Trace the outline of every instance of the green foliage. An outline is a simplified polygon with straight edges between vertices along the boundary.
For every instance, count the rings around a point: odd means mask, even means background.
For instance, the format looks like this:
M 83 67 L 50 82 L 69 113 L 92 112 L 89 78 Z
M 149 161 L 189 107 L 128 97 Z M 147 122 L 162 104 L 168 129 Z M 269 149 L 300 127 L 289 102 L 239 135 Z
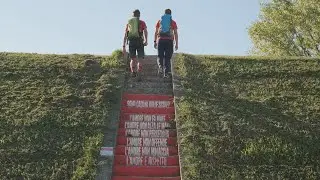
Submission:
M 316 0 L 273 0 L 270 2 L 262 4 L 260 18 L 257 22 L 253 23 L 249 29 L 249 33 L 254 45 L 253 53 L 262 55 L 283 56 L 306 56 L 315 57 L 320 55 L 320 19 L 315 17 L 320 17 L 320 3 Z
M 118 49 L 114 51 L 113 51 L 111 55 L 112 56 L 105 57 L 103 61 L 102 62 L 102 66 L 106 66 L 104 65 L 111 66 L 116 66 L 116 67 L 120 65 L 123 65 L 123 61 L 122 58 L 123 60 L 122 50 Z
M 105 61 L 103 67 L 95 69 L 85 65 L 87 58 L 96 61 L 98 67 L 105 57 L 86 55 L 48 55 L 17 53 L 0 53 L 0 160 L 1 164 L 0 173 L 1 179 L 14 179 L 21 177 L 28 179 L 94 179 L 99 148 L 101 147 L 103 132 L 107 125 L 106 120 L 109 114 L 111 105 L 120 98 L 114 95 L 117 91 L 117 76 L 121 67 L 112 61 Z
M 237 57 L 215 56 L 195 56 L 183 54 L 179 54 L 174 61 L 174 68 L 182 79 L 182 83 L 185 93 L 181 99 L 176 105 L 178 109 L 178 125 L 180 138 L 180 149 L 182 161 L 182 171 L 185 180 L 232 179 L 303 179 L 314 180 L 320 178 L 320 126 L 320 71 L 319 60 L 308 58 L 295 58 L 275 59 L 267 57 Z
M 76 169 L 73 175 L 72 180 L 85 179 L 92 179 L 95 177 L 96 169 L 95 158 L 96 160 L 97 150 L 100 146 L 101 148 L 101 139 L 103 138 L 103 134 L 100 133 L 96 135 L 97 136 L 87 138 L 87 140 L 85 140 L 85 146 L 84 144 L 85 149 L 84 150 L 84 154 L 78 162 Z

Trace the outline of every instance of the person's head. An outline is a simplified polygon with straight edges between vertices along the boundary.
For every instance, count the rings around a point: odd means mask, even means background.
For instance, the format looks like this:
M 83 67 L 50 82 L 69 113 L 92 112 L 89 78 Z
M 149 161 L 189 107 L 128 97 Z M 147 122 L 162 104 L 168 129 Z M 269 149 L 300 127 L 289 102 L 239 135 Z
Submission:
M 166 9 L 165 12 L 165 14 L 171 15 L 171 9 Z
M 140 11 L 137 9 L 133 11 L 133 17 L 138 17 L 139 19 L 140 15 Z

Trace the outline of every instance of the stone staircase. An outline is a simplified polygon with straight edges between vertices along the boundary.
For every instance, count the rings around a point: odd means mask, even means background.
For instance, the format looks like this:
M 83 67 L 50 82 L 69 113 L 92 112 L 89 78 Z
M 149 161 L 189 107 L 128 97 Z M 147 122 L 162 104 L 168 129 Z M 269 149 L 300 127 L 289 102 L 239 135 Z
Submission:
M 180 170 L 178 150 L 177 139 L 176 125 L 174 120 L 175 114 L 172 85 L 172 78 L 165 79 L 157 75 L 157 69 L 156 56 L 147 56 L 142 62 L 142 81 L 138 82 L 136 78 L 128 77 L 126 81 L 126 89 L 122 96 L 119 125 L 117 133 L 116 144 L 114 151 L 114 155 L 112 175 L 112 180 L 180 180 Z

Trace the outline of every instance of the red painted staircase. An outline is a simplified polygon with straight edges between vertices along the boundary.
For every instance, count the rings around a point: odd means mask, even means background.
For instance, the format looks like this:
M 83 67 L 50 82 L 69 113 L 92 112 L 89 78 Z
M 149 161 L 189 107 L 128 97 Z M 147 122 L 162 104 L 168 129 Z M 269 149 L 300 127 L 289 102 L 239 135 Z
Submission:
M 114 153 L 114 160 L 112 180 L 180 180 L 180 170 L 177 141 L 177 135 L 174 118 L 175 117 L 175 113 L 172 95 L 150 94 L 134 94 L 129 92 L 123 94 L 121 112 L 116 146 Z

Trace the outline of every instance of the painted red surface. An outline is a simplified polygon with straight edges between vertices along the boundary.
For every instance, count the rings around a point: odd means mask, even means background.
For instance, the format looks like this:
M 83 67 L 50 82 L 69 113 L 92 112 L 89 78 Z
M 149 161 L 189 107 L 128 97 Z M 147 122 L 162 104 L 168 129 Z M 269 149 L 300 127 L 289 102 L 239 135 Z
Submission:
M 151 112 L 147 113 L 149 112 L 145 113 L 142 113 L 144 114 L 140 113 L 134 114 L 126 113 L 122 113 L 120 119 L 120 121 L 132 121 L 132 118 L 130 118 L 131 115 L 131 117 L 136 115 L 147 116 L 153 116 L 157 115 L 160 116 L 164 116 L 165 120 L 166 121 L 173 120 L 175 118 L 174 114 L 152 114 Z M 146 119 L 148 118 L 143 118 Z
M 126 130 L 125 128 L 119 128 L 118 131 L 118 136 L 128 136 L 129 133 L 126 134 Z M 166 130 L 169 131 L 169 137 L 176 137 L 177 135 L 176 129 L 170 129 Z M 140 135 L 138 136 L 134 136 L 134 135 L 132 132 L 131 135 L 133 137 L 141 137 L 141 133 L 144 131 L 154 131 L 152 130 L 138 130 Z M 132 130 L 127 128 L 127 133 L 128 131 L 129 130 Z M 137 130 L 136 129 L 132 129 L 133 130 Z
M 126 166 L 118 165 L 113 167 L 113 173 L 118 175 L 121 176 L 136 176 L 155 177 L 169 177 L 179 176 L 180 174 L 180 170 L 179 166 L 168 166 L 164 167 L 152 166 Z
M 119 126 L 119 128 L 130 128 L 128 129 L 135 127 L 135 126 L 139 126 L 139 129 L 146 129 L 151 130 L 160 129 L 158 130 L 172 129 L 169 123 L 167 122 L 163 122 L 159 121 L 155 122 L 153 121 L 149 122 L 133 121 L 120 121 Z
M 117 145 L 115 149 L 115 155 L 127 155 L 128 151 L 128 148 L 130 147 L 125 148 L 127 147 L 122 145 Z M 178 147 L 176 146 L 170 146 L 165 148 L 169 149 L 168 150 L 169 156 L 173 156 L 178 155 Z M 142 152 L 142 147 L 139 147 L 141 152 Z
M 177 156 L 160 157 L 142 156 L 140 157 L 130 156 L 117 155 L 116 157 L 115 155 L 114 164 L 117 165 L 126 165 L 128 166 L 133 165 L 131 164 L 136 162 L 132 162 L 132 159 L 136 160 L 137 159 L 141 159 L 142 164 L 140 165 L 143 166 L 165 166 L 162 164 L 166 164 L 166 166 L 178 166 L 179 164 L 179 157 Z
M 160 114 L 164 114 L 175 113 L 175 111 L 174 107 L 164 108 L 144 108 L 132 107 L 128 107 L 122 106 L 121 109 L 122 112 L 127 113 L 145 113 Z
M 181 180 L 177 141 L 177 131 L 170 121 L 174 121 L 175 116 L 175 112 L 173 100 L 173 96 L 163 95 L 137 94 L 132 94 L 124 93 L 122 99 L 120 120 L 119 121 L 119 127 L 116 141 L 117 141 L 114 151 L 114 163 L 112 180 Z
M 132 94 L 124 93 L 122 96 L 122 100 L 159 100 L 157 101 L 164 100 L 171 100 L 171 102 L 174 98 L 173 96 L 163 95 L 144 94 Z
M 158 106 L 162 105 L 161 104 L 161 103 L 165 103 L 167 104 L 168 102 L 168 107 L 172 107 L 174 106 L 173 101 L 169 100 L 160 101 L 158 100 L 132 100 L 128 99 L 130 100 L 122 100 L 121 103 L 122 106 L 130 106 L 130 102 L 132 102 L 132 101 L 136 103 L 134 104 L 139 104 L 139 102 L 148 103 L 148 105 L 154 105 L 158 104 Z M 151 107 L 153 106 L 149 106 L 147 107 Z M 159 108 L 161 107 L 157 107 Z
M 146 144 L 149 144 L 149 141 L 150 140 L 152 144 L 161 144 L 161 145 L 154 145 L 156 147 L 160 147 L 173 146 L 177 145 L 177 138 L 172 137 L 166 138 L 144 138 L 132 137 L 128 137 L 118 136 L 117 139 L 117 144 L 120 145 L 130 145 L 128 144 L 135 140 L 141 142 L 142 146 L 146 146 Z M 162 145 L 163 143 L 162 142 L 165 141 L 166 141 L 165 146 Z M 161 142 L 159 141 L 163 141 Z

